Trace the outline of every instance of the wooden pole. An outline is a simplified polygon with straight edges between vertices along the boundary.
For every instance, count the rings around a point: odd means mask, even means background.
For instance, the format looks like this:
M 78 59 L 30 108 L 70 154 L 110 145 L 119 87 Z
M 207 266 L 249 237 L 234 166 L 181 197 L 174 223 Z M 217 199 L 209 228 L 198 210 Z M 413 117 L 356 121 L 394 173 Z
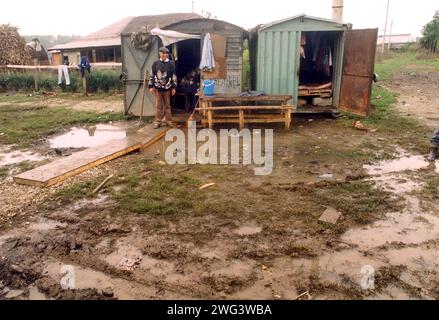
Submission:
M 391 47 L 392 36 L 393 30 L 393 20 L 392 18 L 391 24 L 389 36 L 388 50 L 390 51 Z
M 141 122 L 143 118 L 144 108 L 145 99 L 146 89 L 147 77 L 147 73 L 145 70 L 143 82 L 142 95 L 141 111 L 140 116 L 140 120 Z
M 83 88 L 84 96 L 88 96 L 88 89 L 87 76 L 87 72 L 88 71 L 84 70 L 83 83 Z
M 39 83 L 38 85 L 39 79 L 39 69 L 36 67 L 34 73 L 34 85 L 35 91 L 38 91 L 39 89 Z M 39 59 L 34 59 L 33 62 L 34 62 L 34 66 L 39 66 L 38 65 L 39 61 L 37 60 Z
M 387 7 L 385 23 L 384 32 L 382 47 L 382 52 L 380 53 L 384 54 L 385 49 L 385 45 L 387 30 L 388 18 L 389 14 L 390 0 L 388 0 Z

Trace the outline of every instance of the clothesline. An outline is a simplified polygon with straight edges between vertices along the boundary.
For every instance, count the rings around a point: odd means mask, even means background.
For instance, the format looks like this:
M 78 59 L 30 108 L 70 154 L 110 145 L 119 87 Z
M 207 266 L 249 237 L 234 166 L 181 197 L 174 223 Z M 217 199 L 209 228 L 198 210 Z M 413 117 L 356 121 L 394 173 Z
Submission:
M 58 70 L 59 66 L 43 65 L 38 66 L 28 65 L 8 65 L 4 66 L 0 66 L 0 68 L 16 69 L 37 70 Z M 95 69 L 101 69 L 118 68 L 122 67 L 122 63 L 91 63 L 91 66 Z M 75 65 L 69 66 L 71 65 L 67 66 L 69 69 L 78 69 L 77 65 Z

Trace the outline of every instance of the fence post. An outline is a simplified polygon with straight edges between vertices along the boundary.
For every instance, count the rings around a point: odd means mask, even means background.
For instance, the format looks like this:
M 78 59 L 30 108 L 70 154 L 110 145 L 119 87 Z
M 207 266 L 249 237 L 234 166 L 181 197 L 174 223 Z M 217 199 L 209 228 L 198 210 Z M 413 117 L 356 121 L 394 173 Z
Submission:
M 38 86 L 39 78 L 39 68 L 37 68 L 37 67 L 39 63 L 38 59 L 34 59 L 33 62 L 34 62 L 34 66 L 36 66 L 34 73 L 34 83 L 35 91 L 38 91 L 39 89 L 39 84 Z
M 88 96 L 88 90 L 87 75 L 85 70 L 84 69 L 83 84 L 83 88 L 84 96 Z

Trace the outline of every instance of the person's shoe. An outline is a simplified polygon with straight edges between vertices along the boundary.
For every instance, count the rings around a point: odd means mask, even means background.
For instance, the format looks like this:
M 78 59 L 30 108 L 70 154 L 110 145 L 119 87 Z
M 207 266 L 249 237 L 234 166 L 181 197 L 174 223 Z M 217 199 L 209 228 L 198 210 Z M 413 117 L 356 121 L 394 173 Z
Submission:
M 431 148 L 431 151 L 428 157 L 428 161 L 433 162 L 437 159 L 439 154 L 438 149 L 439 148 Z
M 154 122 L 153 127 L 153 129 L 159 129 L 161 125 L 159 122 Z

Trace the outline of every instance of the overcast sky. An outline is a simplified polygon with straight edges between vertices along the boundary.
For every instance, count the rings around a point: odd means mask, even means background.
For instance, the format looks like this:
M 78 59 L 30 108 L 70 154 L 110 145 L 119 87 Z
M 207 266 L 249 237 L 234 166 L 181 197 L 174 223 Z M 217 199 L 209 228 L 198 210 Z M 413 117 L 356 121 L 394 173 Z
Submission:
M 2 1 L 0 13 L 0 24 L 9 23 L 19 27 L 22 34 L 67 34 L 86 35 L 121 19 L 132 16 L 179 12 L 190 12 L 192 8 L 192 0 L 128 0 L 82 1 L 76 2 L 48 0 L 31 1 L 27 0 L 9 0 Z M 332 0 L 195 0 L 195 7 L 197 14 L 204 10 L 211 12 L 221 20 L 225 20 L 243 27 L 249 28 L 261 23 L 265 23 L 304 13 L 309 15 L 327 18 L 331 17 Z M 432 19 L 435 11 L 439 9 L 439 0 L 391 0 L 390 20 L 394 19 L 394 33 L 410 33 L 417 36 L 421 33 L 422 26 Z M 385 14 L 387 0 L 345 0 L 345 9 L 344 20 L 354 24 L 354 28 L 384 28 Z

